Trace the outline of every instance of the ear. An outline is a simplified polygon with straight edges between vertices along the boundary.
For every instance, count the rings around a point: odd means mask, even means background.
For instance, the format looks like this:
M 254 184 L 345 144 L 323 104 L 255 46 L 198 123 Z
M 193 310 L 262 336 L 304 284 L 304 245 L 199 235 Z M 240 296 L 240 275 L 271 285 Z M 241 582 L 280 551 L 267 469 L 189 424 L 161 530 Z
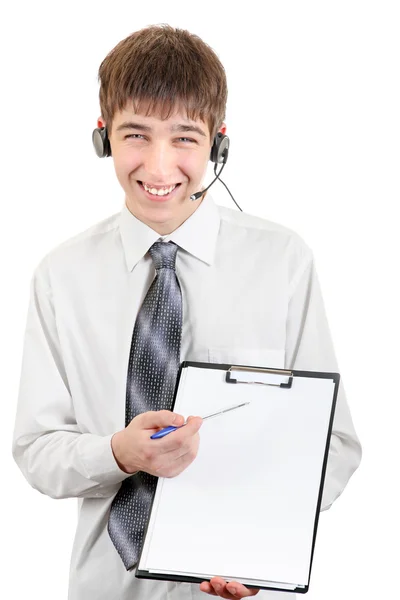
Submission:
M 218 133 L 220 132 L 225 135 L 227 128 L 225 123 L 223 122 L 220 128 L 217 132 Z M 214 140 L 211 140 L 211 144 L 210 147 L 212 147 Z
M 100 128 L 105 127 L 105 123 L 104 119 L 100 116 L 98 119 L 97 123 L 97 127 Z

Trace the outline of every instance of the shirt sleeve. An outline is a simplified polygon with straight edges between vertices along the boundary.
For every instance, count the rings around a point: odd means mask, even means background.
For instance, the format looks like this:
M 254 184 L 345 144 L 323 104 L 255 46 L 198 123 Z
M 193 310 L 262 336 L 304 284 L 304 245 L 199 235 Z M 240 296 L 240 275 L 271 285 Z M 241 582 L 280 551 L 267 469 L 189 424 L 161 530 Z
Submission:
M 73 402 L 69 389 L 59 341 L 51 291 L 42 264 L 36 268 L 31 281 L 29 304 L 24 341 L 21 373 L 12 448 L 13 456 L 24 476 L 33 488 L 53 498 L 84 497 L 107 497 L 115 494 L 121 481 L 130 476 L 119 467 L 114 457 L 111 446 L 112 434 L 104 436 L 81 432 L 76 421 Z
M 286 353 L 285 368 L 296 370 L 340 372 L 334 350 L 312 251 L 305 245 L 301 263 L 291 283 L 287 322 Z M 342 376 L 340 378 L 326 472 L 321 506 L 321 510 L 327 510 L 343 491 L 351 476 L 360 464 L 362 452 L 360 443 L 356 434 L 347 402 Z

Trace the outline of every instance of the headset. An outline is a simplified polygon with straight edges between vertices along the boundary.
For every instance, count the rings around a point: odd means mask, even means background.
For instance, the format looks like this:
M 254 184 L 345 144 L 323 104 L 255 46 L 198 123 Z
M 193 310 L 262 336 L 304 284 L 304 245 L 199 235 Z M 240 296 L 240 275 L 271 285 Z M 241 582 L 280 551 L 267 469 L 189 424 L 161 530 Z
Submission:
M 190 198 L 193 202 L 203 195 L 213 184 L 218 178 L 223 184 L 232 198 L 239 210 L 243 212 L 235 200 L 224 182 L 219 177 L 227 161 L 228 157 L 230 140 L 228 136 L 219 132 L 215 136 L 211 150 L 209 160 L 214 163 L 214 172 L 216 176 L 215 178 L 207 188 L 203 190 L 191 195 Z M 102 158 L 112 156 L 111 147 L 106 127 L 95 128 L 92 135 L 92 140 L 95 151 L 98 157 Z M 218 174 L 216 173 L 217 165 L 222 163 L 222 166 Z

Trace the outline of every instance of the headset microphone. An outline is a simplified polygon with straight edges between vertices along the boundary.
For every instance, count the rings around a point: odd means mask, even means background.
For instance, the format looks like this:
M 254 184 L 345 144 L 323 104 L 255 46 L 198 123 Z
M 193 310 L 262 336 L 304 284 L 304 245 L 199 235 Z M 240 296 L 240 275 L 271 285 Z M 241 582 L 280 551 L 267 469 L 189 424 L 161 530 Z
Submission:
M 228 136 L 218 131 L 214 139 L 210 154 L 210 161 L 215 163 L 214 168 L 215 178 L 206 189 L 191 195 L 190 198 L 193 202 L 201 196 L 208 190 L 219 177 L 228 159 L 229 145 L 230 141 Z M 93 129 L 92 138 L 92 142 L 96 153 L 100 158 L 111 156 L 111 145 L 108 136 L 106 127 Z M 222 180 L 220 180 L 226 188 L 239 210 L 243 211 L 236 202 L 226 185 Z M 216 172 L 217 164 L 223 163 L 218 175 Z
M 216 176 L 215 178 L 207 188 L 203 190 L 191 195 L 190 198 L 193 201 L 197 200 L 200 197 L 212 186 L 221 173 L 226 163 L 226 160 L 224 160 L 224 163 L 221 168 L 219 172 Z M 216 173 L 217 166 L 215 163 L 214 169 L 214 173 Z
M 191 195 L 190 198 L 193 201 L 197 200 L 200 197 L 212 186 L 218 178 L 223 184 L 232 198 L 239 210 L 243 212 L 242 210 L 233 197 L 226 185 L 219 177 L 226 163 L 228 158 L 229 148 L 229 137 L 225 135 L 220 132 L 218 132 L 214 139 L 214 142 L 211 151 L 210 156 L 210 160 L 215 163 L 214 166 L 214 172 L 216 176 L 209 186 L 204 190 L 203 190 Z M 218 163 L 223 163 L 221 168 L 218 174 L 216 172 Z

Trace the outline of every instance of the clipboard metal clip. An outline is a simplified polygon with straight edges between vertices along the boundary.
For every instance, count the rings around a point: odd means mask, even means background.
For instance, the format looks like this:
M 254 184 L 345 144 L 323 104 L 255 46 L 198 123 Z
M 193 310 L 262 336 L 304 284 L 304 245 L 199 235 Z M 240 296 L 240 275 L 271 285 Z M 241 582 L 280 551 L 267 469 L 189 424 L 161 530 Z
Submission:
M 234 384 L 239 383 L 249 384 L 270 385 L 279 387 L 284 388 L 291 388 L 293 380 L 293 375 L 292 371 L 288 370 L 273 369 L 263 368 L 236 366 L 232 365 L 226 373 L 226 382 Z M 279 375 L 288 376 L 288 381 L 285 383 L 277 383 L 261 381 L 254 381 L 240 380 L 232 378 L 231 370 L 237 371 L 241 371 L 255 373 L 265 373 Z

